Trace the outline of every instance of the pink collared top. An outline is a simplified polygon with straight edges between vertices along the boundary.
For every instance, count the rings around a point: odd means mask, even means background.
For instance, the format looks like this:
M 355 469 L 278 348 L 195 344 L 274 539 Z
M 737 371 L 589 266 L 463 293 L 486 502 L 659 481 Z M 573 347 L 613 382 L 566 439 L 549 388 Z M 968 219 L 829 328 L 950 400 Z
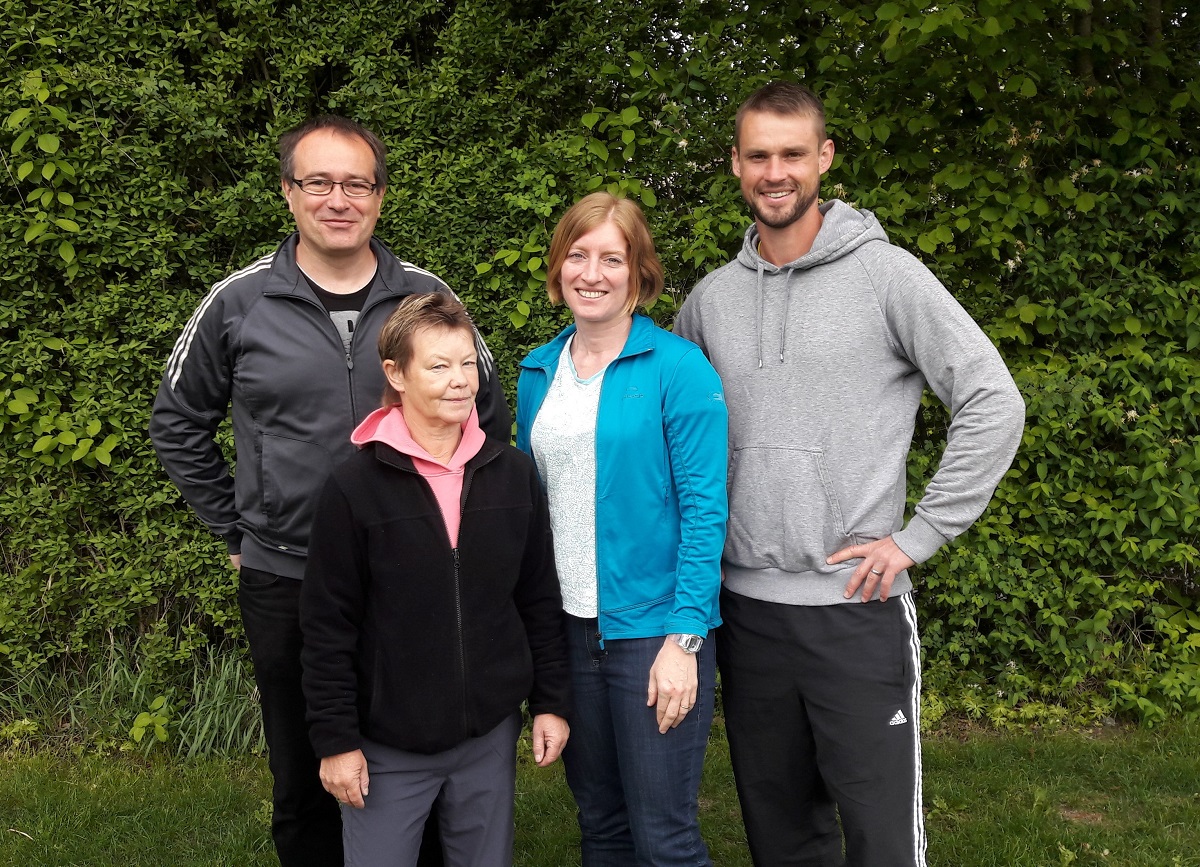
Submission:
M 411 458 L 417 471 L 428 483 L 432 489 L 440 509 L 452 547 L 457 548 L 461 516 L 460 500 L 463 486 L 465 464 L 480 451 L 485 441 L 485 435 L 479 425 L 477 410 L 473 409 L 463 427 L 462 438 L 453 456 L 444 464 L 435 459 L 413 439 L 399 406 L 376 409 L 353 431 L 351 438 L 353 443 L 361 447 L 370 442 L 382 442 Z

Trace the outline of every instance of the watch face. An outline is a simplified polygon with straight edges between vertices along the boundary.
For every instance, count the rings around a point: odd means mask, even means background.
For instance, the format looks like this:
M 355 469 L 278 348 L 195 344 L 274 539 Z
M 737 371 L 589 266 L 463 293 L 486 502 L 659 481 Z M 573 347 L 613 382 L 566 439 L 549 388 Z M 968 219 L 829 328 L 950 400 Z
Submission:
M 674 640 L 685 652 L 692 653 L 696 653 L 702 647 L 704 640 L 702 637 L 695 635 L 678 635 Z

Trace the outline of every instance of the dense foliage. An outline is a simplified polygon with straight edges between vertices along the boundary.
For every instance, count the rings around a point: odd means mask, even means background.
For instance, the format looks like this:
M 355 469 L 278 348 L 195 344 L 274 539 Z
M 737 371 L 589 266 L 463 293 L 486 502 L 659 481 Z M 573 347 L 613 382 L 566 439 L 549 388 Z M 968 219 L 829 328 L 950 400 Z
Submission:
M 605 185 L 641 199 L 655 227 L 671 291 L 653 312 L 665 322 L 697 278 L 733 254 L 747 220 L 727 164 L 734 108 L 757 85 L 782 74 L 805 80 L 825 97 L 838 154 L 824 191 L 874 210 L 894 240 L 921 255 L 999 344 L 1029 405 L 1029 425 L 1015 465 L 975 530 L 919 570 L 930 705 L 1007 721 L 1128 714 L 1144 720 L 1200 711 L 1200 619 L 1197 584 L 1200 228 L 1200 20 L 1183 0 L 1017 0 L 763 3 L 467 0 L 332 4 L 301 0 L 0 0 L 3 189 L 0 324 L 0 677 L 86 658 L 108 642 L 137 642 L 146 669 L 166 679 L 238 631 L 233 579 L 218 548 L 159 470 L 145 434 L 148 409 L 169 346 L 208 284 L 276 243 L 288 228 L 272 150 L 278 134 L 314 112 L 344 112 L 381 132 L 391 148 L 392 177 L 379 234 L 404 256 L 443 274 L 467 300 L 498 354 L 511 393 L 517 360 L 565 321 L 543 298 L 543 261 L 553 220 L 581 193 Z M 915 493 L 936 464 L 946 417 L 934 401 L 923 415 L 910 472 Z

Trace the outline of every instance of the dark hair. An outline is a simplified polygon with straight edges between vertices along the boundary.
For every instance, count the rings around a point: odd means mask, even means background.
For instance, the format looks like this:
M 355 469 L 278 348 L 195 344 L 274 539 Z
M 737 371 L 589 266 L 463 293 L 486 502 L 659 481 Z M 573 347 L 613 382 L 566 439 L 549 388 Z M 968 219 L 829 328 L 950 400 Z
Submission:
M 387 186 L 386 146 L 378 136 L 353 120 L 337 115 L 323 115 L 311 119 L 282 135 L 279 141 L 280 172 L 282 180 L 290 185 L 294 174 L 294 152 L 300 141 L 310 133 L 327 130 L 346 137 L 357 137 L 369 146 L 375 158 L 375 175 L 374 182 L 382 188 Z
M 474 327 L 469 315 L 460 301 L 448 292 L 433 292 L 412 295 L 402 300 L 383 325 L 378 338 L 378 350 L 381 361 L 392 360 L 400 370 L 406 370 L 413 357 L 415 337 L 418 332 L 428 329 L 463 331 L 474 341 Z M 389 383 L 385 383 L 382 401 L 384 407 L 400 404 L 402 399 Z
M 561 269 L 571 247 L 580 237 L 611 220 L 623 233 L 629 248 L 630 290 L 626 313 L 631 314 L 639 306 L 650 304 L 661 295 L 664 284 L 664 272 L 656 252 L 648 223 L 640 207 L 631 200 L 614 196 L 606 192 L 596 192 L 586 196 L 571 207 L 558 223 L 554 231 L 547 259 L 547 291 L 551 301 L 556 304 L 562 301 Z
M 788 81 L 777 81 L 766 85 L 752 93 L 739 107 L 735 121 L 735 132 L 734 147 L 738 146 L 740 141 L 740 133 L 744 116 L 752 112 L 765 112 L 785 116 L 791 115 L 808 116 L 814 120 L 818 134 L 818 141 L 822 143 L 827 139 L 824 108 L 822 101 L 814 92 L 804 85 Z

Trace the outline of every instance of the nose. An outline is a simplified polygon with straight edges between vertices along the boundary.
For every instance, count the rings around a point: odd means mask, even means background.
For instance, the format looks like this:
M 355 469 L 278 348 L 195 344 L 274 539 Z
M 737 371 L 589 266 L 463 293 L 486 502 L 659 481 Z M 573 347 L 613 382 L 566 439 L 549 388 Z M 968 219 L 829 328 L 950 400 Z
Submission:
M 343 209 L 350 206 L 350 202 L 344 191 L 342 186 L 338 183 L 325 197 L 327 206 L 337 209 Z
M 772 156 L 767 159 L 764 174 L 764 178 L 771 181 L 784 179 L 786 176 L 784 169 L 784 162 L 779 156 Z
M 588 257 L 581 275 L 585 282 L 593 283 L 598 282 L 601 278 L 601 273 L 599 261 L 596 258 Z

